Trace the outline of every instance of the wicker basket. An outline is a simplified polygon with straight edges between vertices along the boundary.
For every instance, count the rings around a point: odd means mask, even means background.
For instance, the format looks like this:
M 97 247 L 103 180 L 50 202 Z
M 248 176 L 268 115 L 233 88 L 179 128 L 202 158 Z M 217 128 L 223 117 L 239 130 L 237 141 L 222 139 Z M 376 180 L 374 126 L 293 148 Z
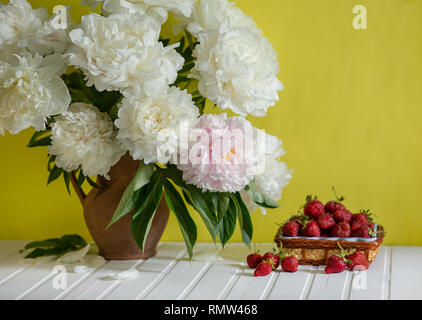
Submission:
M 304 237 L 295 237 L 293 238 L 283 237 L 281 227 L 277 233 L 274 240 L 280 249 L 282 246 L 284 252 L 294 256 L 298 259 L 300 264 L 307 265 L 325 265 L 328 258 L 332 255 L 341 253 L 338 244 L 340 244 L 343 249 L 355 249 L 363 252 L 370 263 L 374 260 L 378 252 L 380 246 L 384 238 L 384 232 L 379 232 L 376 240 L 370 242 L 360 241 L 336 240 L 314 239 L 308 239 Z M 382 231 L 384 230 L 382 226 L 378 225 L 378 230 Z

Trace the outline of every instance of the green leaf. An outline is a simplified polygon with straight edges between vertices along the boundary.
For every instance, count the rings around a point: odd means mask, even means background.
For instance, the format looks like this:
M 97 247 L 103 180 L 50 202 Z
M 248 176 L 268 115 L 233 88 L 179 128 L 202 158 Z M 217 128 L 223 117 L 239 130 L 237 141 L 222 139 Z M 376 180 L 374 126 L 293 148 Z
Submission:
M 86 177 L 87 182 L 94 188 L 99 189 L 101 189 L 101 187 L 91 179 L 88 177 Z
M 27 244 L 21 252 L 26 250 L 35 249 L 24 257 L 26 258 L 35 258 L 43 256 L 60 255 L 72 251 L 81 249 L 87 245 L 86 241 L 78 235 L 72 234 L 74 235 L 65 235 L 60 238 L 56 238 L 48 239 L 41 241 L 35 241 Z
M 39 247 L 44 248 L 54 247 L 58 245 L 59 244 L 59 240 L 58 238 L 56 239 L 48 239 L 40 241 L 37 241 L 31 242 L 26 245 L 25 244 L 24 250 L 28 250 L 30 249 Z
M 165 47 L 169 44 L 170 40 L 171 39 L 165 39 L 167 38 L 163 39 L 159 39 L 161 40 L 158 40 L 162 42 L 164 47 Z
M 62 169 L 57 167 L 58 166 L 54 166 L 51 171 L 48 178 L 47 185 L 48 185 L 52 182 L 59 178 L 63 171 Z
M 104 112 L 110 115 L 111 109 L 120 98 L 121 100 L 122 94 L 117 91 L 101 91 L 96 90 L 95 86 L 88 87 L 84 78 L 84 74 L 80 70 L 76 70 L 69 74 L 62 75 L 62 78 L 66 84 L 69 89 L 70 93 L 72 97 L 72 101 L 90 103 L 97 107 L 101 112 Z
M 166 201 L 168 205 L 171 210 L 175 215 L 178 221 L 188 252 L 190 258 L 192 258 L 193 252 L 193 248 L 197 238 L 197 228 L 188 211 L 182 197 L 180 195 L 171 183 L 171 182 L 166 179 L 164 181 L 165 195 Z
M 29 148 L 38 147 L 47 146 L 51 145 L 51 136 L 47 136 L 42 138 L 41 139 L 30 142 L 27 146 Z
M 31 253 L 27 254 L 24 258 L 37 258 L 43 256 L 48 256 L 57 255 L 65 253 L 69 251 L 69 249 L 63 249 L 59 247 L 54 247 L 52 248 L 38 248 L 34 249 Z
M 211 193 L 207 192 L 203 193 L 203 191 L 192 185 L 187 185 L 182 178 L 182 173 L 175 165 L 170 165 L 165 169 L 159 167 L 156 169 L 166 177 L 171 180 L 177 185 L 182 188 L 182 191 L 185 199 L 188 204 L 191 205 L 200 216 L 208 230 L 214 242 L 216 241 L 217 233 L 217 228 L 218 224 L 215 212 L 216 210 L 213 204 L 212 199 Z
M 182 74 L 190 72 L 191 70 L 194 66 L 194 62 L 192 61 L 193 62 L 185 63 L 183 67 L 179 72 L 179 74 Z
M 193 99 L 195 106 L 197 106 L 200 112 L 200 114 L 203 114 L 204 112 L 205 107 L 206 103 L 206 99 L 201 96 L 196 99 Z
M 279 207 L 278 203 L 265 196 L 256 189 L 255 180 L 252 180 L 245 189 L 251 198 L 255 203 L 261 207 L 273 209 Z
M 132 219 L 131 227 L 134 238 L 141 250 L 144 250 L 145 245 L 155 214 L 160 202 L 162 195 L 162 188 L 163 188 L 161 179 L 153 177 L 148 185 L 148 189 L 146 191 L 147 196 L 141 207 L 134 212 Z
M 191 79 L 185 76 L 178 76 L 178 77 L 175 82 L 175 84 L 177 84 L 187 82 Z
M 80 248 L 85 247 L 87 244 L 85 240 L 80 236 L 75 234 L 70 234 L 72 235 L 66 235 L 62 236 L 59 240 L 60 245 L 63 247 L 67 246 L 71 247 Z
M 72 102 L 81 102 L 90 104 L 93 102 L 87 97 L 86 93 L 82 90 L 81 89 L 69 88 L 69 92 L 71 96 Z
M 208 194 L 203 194 L 202 191 L 193 186 L 187 186 L 186 188 L 182 188 L 183 193 L 185 198 L 189 205 L 191 205 L 200 216 L 208 230 L 214 242 L 216 241 L 217 233 L 217 225 L 218 225 L 216 217 L 215 212 L 212 207 L 210 209 L 210 206 L 206 199 Z
M 191 33 L 185 30 L 185 34 L 188 42 L 189 47 L 193 50 L 195 46 L 196 40 L 195 41 Z
M 107 228 L 111 227 L 114 223 L 130 212 L 134 209 L 133 204 L 132 197 L 135 192 L 140 189 L 147 184 L 148 184 L 153 173 L 154 166 L 152 164 L 146 165 L 142 163 L 139 168 L 131 182 L 128 186 L 123 194 L 118 206 Z
M 224 247 L 233 234 L 236 226 L 237 214 L 237 210 L 236 205 L 231 197 L 230 198 L 229 205 L 226 213 L 224 216 L 221 220 L 218 226 L 218 235 L 223 247 Z
M 42 130 L 40 131 L 35 131 L 30 140 L 28 144 L 28 147 L 37 141 L 38 139 L 39 138 L 48 132 L 50 131 L 48 130 Z
M 237 192 L 236 194 L 232 194 L 230 195 L 235 203 L 237 207 L 238 218 L 241 231 L 242 237 L 243 242 L 249 247 L 250 247 L 251 241 L 253 234 L 253 227 L 249 211 L 246 206 L 241 197 L 240 193 Z
M 84 181 L 85 181 L 85 177 L 83 173 L 82 169 L 81 169 L 78 176 L 77 181 L 77 186 L 80 187 L 81 187 Z
M 51 165 L 54 161 L 55 162 L 56 157 L 57 156 L 53 155 L 51 157 L 50 155 L 47 165 L 47 169 L 50 173 L 52 170 Z
M 70 173 L 66 171 L 63 171 L 63 176 L 66 187 L 69 195 L 71 195 L 70 188 Z
M 217 215 L 217 221 L 219 224 L 221 220 L 225 215 L 228 209 L 229 204 L 230 200 L 230 197 L 228 193 L 218 193 Z
M 183 53 L 185 46 L 185 39 L 183 36 L 179 42 L 179 44 L 180 42 L 179 47 L 175 48 L 176 51 L 181 55 L 183 55 Z

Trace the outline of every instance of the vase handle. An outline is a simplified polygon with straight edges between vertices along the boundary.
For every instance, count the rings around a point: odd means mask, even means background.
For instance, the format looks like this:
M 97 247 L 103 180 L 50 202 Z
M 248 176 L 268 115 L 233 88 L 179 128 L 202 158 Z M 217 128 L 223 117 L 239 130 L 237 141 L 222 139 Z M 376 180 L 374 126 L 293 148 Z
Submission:
M 75 175 L 73 172 L 70 175 L 70 180 L 75 191 L 81 203 L 83 204 L 86 197 L 86 195 L 80 186 L 78 186 Z

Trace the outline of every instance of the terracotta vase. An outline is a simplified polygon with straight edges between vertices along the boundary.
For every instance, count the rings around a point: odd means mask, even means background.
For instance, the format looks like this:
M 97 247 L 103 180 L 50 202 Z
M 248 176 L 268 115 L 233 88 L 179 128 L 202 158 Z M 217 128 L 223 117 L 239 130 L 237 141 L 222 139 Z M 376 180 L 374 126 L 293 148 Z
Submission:
M 106 229 L 115 211 L 126 188 L 131 181 L 140 165 L 140 161 L 134 161 L 129 154 L 125 154 L 117 164 L 112 167 L 109 173 L 110 181 L 100 176 L 96 180 L 101 189 L 93 188 L 86 196 L 81 188 L 77 187 L 75 176 L 71 176 L 71 182 L 82 204 L 83 208 L 85 221 L 92 236 L 99 249 L 99 254 L 109 260 L 131 260 L 151 257 L 155 255 L 157 246 L 161 238 L 167 224 L 169 216 L 169 209 L 163 197 L 155 215 L 143 252 L 139 248 L 133 237 L 131 229 L 131 224 L 132 212 L 119 220 L 108 229 Z

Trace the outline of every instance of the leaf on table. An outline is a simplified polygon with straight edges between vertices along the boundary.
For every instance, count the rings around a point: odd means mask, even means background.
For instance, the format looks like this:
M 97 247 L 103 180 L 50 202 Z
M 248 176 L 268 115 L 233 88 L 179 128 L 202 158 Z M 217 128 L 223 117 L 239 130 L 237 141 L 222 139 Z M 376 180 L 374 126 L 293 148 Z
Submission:
M 72 234 L 74 235 L 65 235 L 60 238 L 53 238 L 40 241 L 35 241 L 28 244 L 20 251 L 21 253 L 28 250 L 32 250 L 31 252 L 25 255 L 25 258 L 32 259 L 48 256 L 60 256 L 66 253 L 79 250 L 87 246 L 86 242 L 83 238 L 78 235 Z

